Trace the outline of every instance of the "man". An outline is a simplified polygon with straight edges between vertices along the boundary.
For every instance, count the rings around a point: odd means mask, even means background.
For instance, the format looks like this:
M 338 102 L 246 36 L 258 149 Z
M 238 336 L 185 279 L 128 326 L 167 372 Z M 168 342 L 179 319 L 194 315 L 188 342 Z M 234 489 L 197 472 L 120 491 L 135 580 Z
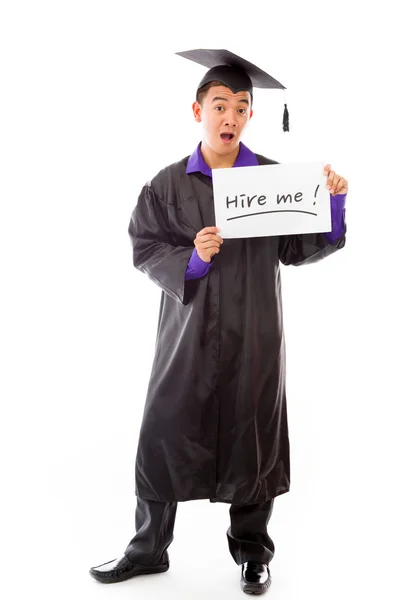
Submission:
M 192 155 L 164 168 L 143 187 L 129 225 L 135 267 L 149 276 L 162 290 L 155 355 L 140 433 L 136 462 L 136 534 L 121 557 L 89 570 L 92 577 L 103 582 L 117 582 L 140 574 L 164 572 L 169 568 L 168 548 L 172 541 L 177 503 L 197 499 L 229 503 L 231 524 L 227 532 L 228 546 L 234 560 L 241 568 L 241 587 L 245 593 L 262 594 L 271 584 L 269 565 L 274 555 L 274 544 L 267 531 L 275 497 L 290 490 L 290 470 L 285 385 L 285 344 L 283 328 L 279 261 L 286 265 L 302 265 L 315 262 L 345 247 L 345 205 L 348 183 L 326 165 L 327 185 L 331 192 L 332 231 L 324 233 L 222 240 L 215 225 L 211 168 L 277 164 L 272 160 L 252 152 L 240 140 L 253 114 L 253 83 L 263 81 L 252 73 L 248 63 L 224 51 L 193 51 L 211 53 L 215 62 L 200 83 L 193 109 L 195 121 L 203 123 L 204 137 Z

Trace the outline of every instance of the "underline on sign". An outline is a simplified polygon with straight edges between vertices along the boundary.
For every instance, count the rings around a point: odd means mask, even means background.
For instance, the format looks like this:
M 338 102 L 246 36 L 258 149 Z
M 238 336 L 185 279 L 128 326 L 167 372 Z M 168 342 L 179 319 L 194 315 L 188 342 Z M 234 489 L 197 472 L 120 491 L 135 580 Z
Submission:
M 317 213 L 307 212 L 309 211 L 291 210 L 277 210 L 275 211 L 266 211 L 254 213 L 228 218 L 227 221 L 242 218 L 259 215 L 261 214 L 280 213 L 296 213 L 309 214 L 317 217 Z

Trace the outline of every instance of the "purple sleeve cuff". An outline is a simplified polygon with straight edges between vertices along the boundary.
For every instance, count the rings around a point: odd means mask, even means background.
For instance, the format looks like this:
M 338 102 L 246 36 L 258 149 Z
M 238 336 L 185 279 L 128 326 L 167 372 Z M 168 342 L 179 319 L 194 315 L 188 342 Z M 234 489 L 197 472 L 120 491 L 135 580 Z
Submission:
M 347 194 L 338 194 L 334 196 L 330 195 L 331 207 L 331 214 L 332 228 L 331 232 L 324 233 L 325 237 L 329 243 L 333 244 L 342 236 L 345 230 L 345 213 L 346 211 L 345 206 Z
M 198 256 L 196 248 L 194 248 L 187 267 L 185 275 L 185 280 L 197 279 L 202 277 L 206 275 L 210 269 L 213 263 L 213 258 L 210 263 L 204 261 Z

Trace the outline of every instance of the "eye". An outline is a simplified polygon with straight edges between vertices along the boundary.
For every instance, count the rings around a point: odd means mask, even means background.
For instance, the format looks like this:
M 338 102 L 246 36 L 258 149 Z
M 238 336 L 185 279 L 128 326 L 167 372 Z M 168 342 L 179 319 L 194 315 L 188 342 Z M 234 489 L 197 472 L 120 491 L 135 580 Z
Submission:
M 239 112 L 242 111 L 241 113 L 242 115 L 246 115 L 247 113 L 247 109 L 243 108 L 238 109 Z M 216 109 L 218 112 L 222 112 L 218 110 L 220 109 L 224 110 L 224 106 L 220 105 L 219 105 L 215 107 L 215 111 Z

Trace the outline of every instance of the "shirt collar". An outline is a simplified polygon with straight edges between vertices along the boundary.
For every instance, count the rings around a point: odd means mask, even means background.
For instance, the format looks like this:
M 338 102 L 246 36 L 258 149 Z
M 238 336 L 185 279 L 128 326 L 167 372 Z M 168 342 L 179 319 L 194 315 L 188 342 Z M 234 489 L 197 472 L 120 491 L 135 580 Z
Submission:
M 187 174 L 199 171 L 205 175 L 212 177 L 212 169 L 207 165 L 201 152 L 201 142 L 200 142 L 188 161 L 186 171 Z M 239 144 L 240 147 L 239 152 L 233 167 L 254 166 L 258 166 L 258 161 L 255 154 L 241 142 Z

